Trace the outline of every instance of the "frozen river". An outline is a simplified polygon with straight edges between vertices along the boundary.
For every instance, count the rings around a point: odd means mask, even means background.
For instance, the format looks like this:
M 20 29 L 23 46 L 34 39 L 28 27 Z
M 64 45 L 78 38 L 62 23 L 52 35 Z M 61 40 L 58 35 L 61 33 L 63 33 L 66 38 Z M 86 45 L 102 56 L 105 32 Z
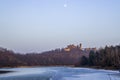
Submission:
M 13 72 L 4 74 L 0 74 L 0 80 L 120 80 L 120 73 L 117 71 L 107 70 L 95 69 L 83 68 L 79 68 L 63 67 L 35 67 L 33 68 L 4 68 L 0 69 L 1 72 L 1 70 L 6 71 L 15 71 Z

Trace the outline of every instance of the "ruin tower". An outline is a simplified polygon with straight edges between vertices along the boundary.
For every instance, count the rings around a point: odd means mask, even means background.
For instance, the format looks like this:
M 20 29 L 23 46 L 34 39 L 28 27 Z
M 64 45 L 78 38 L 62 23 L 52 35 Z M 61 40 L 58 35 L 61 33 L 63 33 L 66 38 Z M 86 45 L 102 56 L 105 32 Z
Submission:
M 80 50 L 82 50 L 82 44 L 80 42 Z

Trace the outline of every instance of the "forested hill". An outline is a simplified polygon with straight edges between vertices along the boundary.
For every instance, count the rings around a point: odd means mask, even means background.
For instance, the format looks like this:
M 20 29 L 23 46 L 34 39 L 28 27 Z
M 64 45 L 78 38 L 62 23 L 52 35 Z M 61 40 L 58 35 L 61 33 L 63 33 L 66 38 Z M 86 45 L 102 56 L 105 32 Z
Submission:
M 106 46 L 105 48 L 101 48 L 97 50 L 96 50 L 92 48 L 88 48 L 82 49 L 78 46 L 75 46 L 71 45 L 67 47 L 62 49 L 57 49 L 49 51 L 48 51 L 41 53 L 37 53 L 21 54 L 15 53 L 12 51 L 8 50 L 4 48 L 0 48 L 0 67 L 12 67 L 29 66 L 69 66 L 73 65 L 71 66 L 84 67 L 96 67 L 110 69 L 120 69 L 120 45 L 114 46 Z
M 78 49 L 80 48 L 74 47 L 69 49 L 72 49 L 68 51 L 67 51 L 64 49 L 57 49 L 41 53 L 37 54 L 39 53 L 34 53 L 24 54 L 20 53 L 22 54 L 14 53 L 13 51 L 5 49 L 6 48 L 0 48 L 0 67 L 12 67 L 27 66 L 52 66 L 67 65 L 65 66 L 73 65 L 79 62 L 80 58 L 84 55 L 84 56 L 88 57 L 89 53 L 89 51 L 85 51 Z

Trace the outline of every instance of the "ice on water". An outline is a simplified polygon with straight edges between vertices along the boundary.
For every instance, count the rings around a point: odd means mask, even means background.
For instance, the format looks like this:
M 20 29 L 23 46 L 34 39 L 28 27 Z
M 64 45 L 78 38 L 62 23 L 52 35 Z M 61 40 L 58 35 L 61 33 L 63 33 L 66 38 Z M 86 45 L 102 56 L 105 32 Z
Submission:
M 87 68 L 79 68 L 63 67 L 35 67 L 33 68 L 16 68 L 4 69 L 0 69 L 1 70 L 16 71 L 14 72 L 13 72 L 5 74 L 0 74 L 0 80 L 120 80 L 120 73 L 118 71 L 106 70 L 91 69 Z

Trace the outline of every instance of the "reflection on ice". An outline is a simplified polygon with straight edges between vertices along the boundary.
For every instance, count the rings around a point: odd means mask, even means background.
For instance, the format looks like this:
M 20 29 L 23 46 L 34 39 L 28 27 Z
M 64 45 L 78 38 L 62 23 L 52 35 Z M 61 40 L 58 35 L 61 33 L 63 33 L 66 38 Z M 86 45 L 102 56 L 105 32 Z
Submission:
M 0 69 L 1 70 L 15 71 L 15 72 L 4 74 L 0 74 L 0 80 L 120 80 L 120 73 L 118 71 L 104 70 L 91 69 L 87 68 L 78 68 L 62 67 L 38 67 L 34 68 L 18 68 L 4 69 Z

